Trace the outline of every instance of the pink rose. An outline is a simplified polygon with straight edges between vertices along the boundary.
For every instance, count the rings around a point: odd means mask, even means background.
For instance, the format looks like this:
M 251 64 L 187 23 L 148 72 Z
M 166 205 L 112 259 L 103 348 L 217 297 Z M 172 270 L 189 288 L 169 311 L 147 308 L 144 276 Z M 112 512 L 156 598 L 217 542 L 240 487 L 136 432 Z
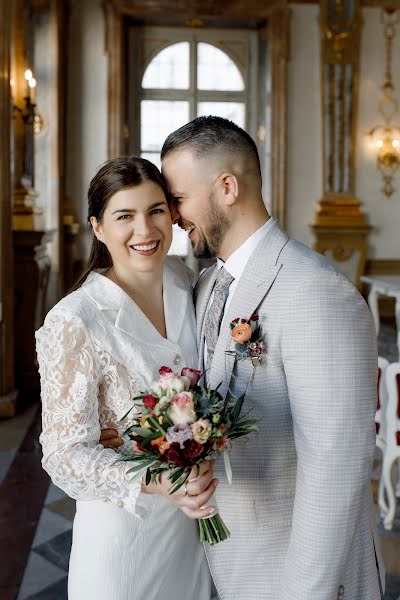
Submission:
M 192 387 L 196 386 L 201 376 L 201 371 L 188 368 L 184 368 L 183 370 L 182 368 L 181 376 L 183 376 L 189 379 Z
M 171 403 L 167 413 L 174 425 L 185 425 L 193 423 L 196 419 L 196 414 L 194 410 L 194 405 L 192 393 L 186 391 L 174 395 L 171 399 Z

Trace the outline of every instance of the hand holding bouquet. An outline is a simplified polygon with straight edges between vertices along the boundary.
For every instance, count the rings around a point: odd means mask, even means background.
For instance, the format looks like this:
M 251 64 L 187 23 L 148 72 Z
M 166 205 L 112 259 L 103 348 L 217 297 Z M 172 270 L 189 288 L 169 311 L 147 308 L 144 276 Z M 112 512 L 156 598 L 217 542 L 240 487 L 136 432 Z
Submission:
M 184 367 L 180 375 L 167 367 L 161 367 L 159 380 L 151 384 L 149 390 L 133 400 L 138 414 L 134 423 L 124 432 L 132 441 L 132 453 L 123 455 L 119 460 L 135 463 L 129 472 L 135 472 L 135 478 L 141 478 L 144 474 L 147 486 L 151 481 L 157 482 L 157 478 L 165 471 L 169 471 L 170 493 L 171 495 L 186 483 L 194 466 L 200 472 L 200 463 L 206 459 L 212 459 L 223 453 L 228 478 L 231 482 L 231 470 L 227 451 L 232 440 L 241 437 L 257 430 L 255 419 L 246 419 L 240 415 L 244 399 L 244 394 L 236 400 L 230 399 L 224 400 L 217 389 L 212 390 L 199 384 L 201 372 Z M 215 544 L 228 538 L 230 534 L 218 513 L 199 520 L 200 540 Z

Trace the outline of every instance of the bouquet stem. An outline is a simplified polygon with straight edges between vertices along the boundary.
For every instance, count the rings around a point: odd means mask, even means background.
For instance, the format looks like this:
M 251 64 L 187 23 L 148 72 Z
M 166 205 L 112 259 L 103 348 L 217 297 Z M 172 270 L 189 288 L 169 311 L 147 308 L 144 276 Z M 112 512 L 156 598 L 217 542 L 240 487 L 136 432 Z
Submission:
M 210 517 L 198 520 L 200 533 L 200 541 L 209 543 L 211 545 L 218 543 L 227 539 L 230 537 L 230 533 L 219 514 L 217 513 Z

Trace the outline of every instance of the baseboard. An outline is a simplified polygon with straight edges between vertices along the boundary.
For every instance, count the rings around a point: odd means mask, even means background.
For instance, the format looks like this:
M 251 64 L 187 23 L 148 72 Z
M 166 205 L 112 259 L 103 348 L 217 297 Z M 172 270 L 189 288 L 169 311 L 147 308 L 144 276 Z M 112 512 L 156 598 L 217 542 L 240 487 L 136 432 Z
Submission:
M 6 395 L 0 395 L 0 418 L 7 418 L 15 416 L 17 408 L 18 390 L 14 390 Z

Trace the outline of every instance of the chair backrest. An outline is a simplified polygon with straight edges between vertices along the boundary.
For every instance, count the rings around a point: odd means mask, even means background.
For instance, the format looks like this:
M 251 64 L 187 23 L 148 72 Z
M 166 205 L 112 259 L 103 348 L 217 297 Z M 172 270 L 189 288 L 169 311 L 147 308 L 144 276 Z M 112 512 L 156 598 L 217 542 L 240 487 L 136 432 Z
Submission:
M 385 412 L 386 418 L 386 437 L 387 445 L 395 446 L 400 448 L 400 362 L 389 364 L 385 372 L 385 377 L 388 396 L 387 407 Z
M 380 440 L 384 442 L 386 438 L 386 420 L 387 398 L 387 393 L 385 373 L 389 364 L 388 360 L 382 357 L 378 357 L 378 368 L 377 391 L 377 409 L 375 415 L 376 434 Z

